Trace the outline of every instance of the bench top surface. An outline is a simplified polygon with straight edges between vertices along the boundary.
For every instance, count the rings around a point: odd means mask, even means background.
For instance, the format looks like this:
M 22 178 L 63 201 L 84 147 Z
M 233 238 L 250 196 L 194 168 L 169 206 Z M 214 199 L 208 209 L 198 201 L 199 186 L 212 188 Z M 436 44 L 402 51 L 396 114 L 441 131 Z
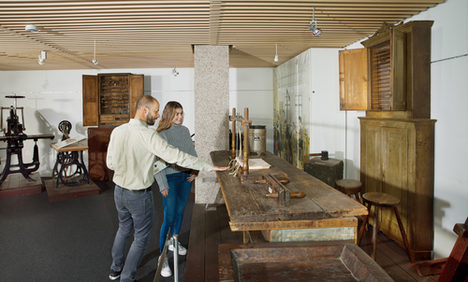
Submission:
M 367 215 L 367 209 L 362 205 L 314 177 L 295 167 L 271 153 L 267 152 L 262 158 L 271 165 L 270 169 L 250 171 L 248 175 L 277 174 L 287 174 L 290 182 L 285 185 L 291 192 L 304 192 L 306 196 L 300 199 L 292 198 L 288 206 L 281 206 L 276 198 L 267 198 L 268 188 L 266 184 L 241 183 L 240 178 L 231 176 L 227 171 L 217 173 L 218 178 L 231 222 L 238 223 L 315 220 L 333 219 L 363 215 Z M 229 161 L 230 151 L 213 151 L 211 157 L 214 165 L 221 166 L 226 166 Z

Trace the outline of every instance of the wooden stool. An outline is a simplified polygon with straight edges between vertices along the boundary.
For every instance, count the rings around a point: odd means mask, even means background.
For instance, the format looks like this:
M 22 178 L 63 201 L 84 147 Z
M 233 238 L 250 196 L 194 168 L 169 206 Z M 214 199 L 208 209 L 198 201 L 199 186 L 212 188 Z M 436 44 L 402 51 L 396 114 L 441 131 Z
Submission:
M 379 208 L 388 207 L 393 208 L 395 215 L 397 219 L 400 231 L 402 236 L 403 242 L 409 258 L 411 262 L 415 262 L 414 261 L 412 254 L 410 250 L 408 241 L 397 207 L 401 201 L 399 199 L 391 195 L 385 193 L 377 192 L 368 192 L 363 195 L 363 199 L 365 203 L 367 203 L 369 213 L 370 215 L 372 204 L 374 207 L 374 222 L 372 239 L 373 247 L 372 257 L 375 261 L 376 250 L 376 246 L 378 230 L 378 226 Z M 368 220 L 368 216 L 366 216 L 362 225 L 359 232 L 358 241 L 358 246 L 361 241 L 365 226 Z
M 352 197 L 353 194 L 358 202 L 362 203 L 362 201 L 360 197 L 360 195 L 362 184 L 360 181 L 351 179 L 341 179 L 336 181 L 336 185 L 337 189 L 349 196 Z

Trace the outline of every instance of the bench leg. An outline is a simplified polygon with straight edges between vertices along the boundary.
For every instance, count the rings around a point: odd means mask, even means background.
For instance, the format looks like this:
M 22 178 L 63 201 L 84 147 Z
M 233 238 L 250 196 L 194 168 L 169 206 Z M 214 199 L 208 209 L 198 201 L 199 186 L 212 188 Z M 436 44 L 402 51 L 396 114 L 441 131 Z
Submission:
M 368 230 L 367 227 L 367 226 L 369 219 L 371 205 L 369 203 L 367 206 L 367 215 L 365 215 L 363 220 L 362 223 L 361 228 L 359 228 L 358 243 L 357 242 L 358 246 L 361 244 L 362 237 L 364 234 L 364 230 Z
M 250 235 L 249 231 L 243 231 L 243 244 L 245 244 L 249 243 L 250 239 Z

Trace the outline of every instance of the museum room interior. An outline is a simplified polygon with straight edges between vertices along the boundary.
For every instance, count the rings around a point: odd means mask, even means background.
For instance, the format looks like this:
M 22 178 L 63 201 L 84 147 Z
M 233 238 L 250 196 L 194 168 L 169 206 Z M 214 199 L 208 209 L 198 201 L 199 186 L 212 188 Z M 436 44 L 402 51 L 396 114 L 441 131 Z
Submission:
M 299 281 L 356 279 L 378 281 L 455 281 L 468 272 L 468 178 L 463 163 L 468 157 L 468 114 L 468 49 L 468 0 L 350 0 L 240 1 L 236 0 L 32 1 L 0 1 L 0 101 L 1 107 L 0 174 L 0 272 L 5 281 L 106 281 L 111 263 L 111 249 L 118 222 L 114 201 L 113 172 L 106 167 L 106 151 L 112 129 L 134 118 L 136 101 L 145 94 L 159 100 L 161 112 L 169 100 L 183 104 L 185 125 L 190 132 L 199 158 L 219 166 L 231 166 L 228 172 L 199 172 L 186 207 L 179 240 L 189 251 L 174 263 L 170 252 L 170 266 L 178 274 L 165 279 L 157 274 L 159 250 L 159 229 L 163 220 L 162 196 L 153 189 L 156 214 L 147 249 L 137 271 L 137 281 L 266 281 L 289 280 L 292 271 Z M 346 265 L 350 259 L 356 269 Z

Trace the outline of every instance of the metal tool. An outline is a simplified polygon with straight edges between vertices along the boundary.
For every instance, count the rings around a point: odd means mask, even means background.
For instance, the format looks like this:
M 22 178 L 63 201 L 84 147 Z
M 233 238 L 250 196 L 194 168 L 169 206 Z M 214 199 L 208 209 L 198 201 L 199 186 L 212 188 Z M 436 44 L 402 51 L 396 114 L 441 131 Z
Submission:
M 294 198 L 304 198 L 306 194 L 303 192 L 290 192 L 289 195 L 291 199 Z M 269 198 L 278 198 L 278 193 L 276 192 L 272 192 L 274 193 L 266 193 L 265 196 Z
M 320 156 L 321 158 L 321 160 L 326 160 L 330 159 L 328 157 L 328 151 L 321 151 L 321 153 L 310 153 L 309 156 Z

